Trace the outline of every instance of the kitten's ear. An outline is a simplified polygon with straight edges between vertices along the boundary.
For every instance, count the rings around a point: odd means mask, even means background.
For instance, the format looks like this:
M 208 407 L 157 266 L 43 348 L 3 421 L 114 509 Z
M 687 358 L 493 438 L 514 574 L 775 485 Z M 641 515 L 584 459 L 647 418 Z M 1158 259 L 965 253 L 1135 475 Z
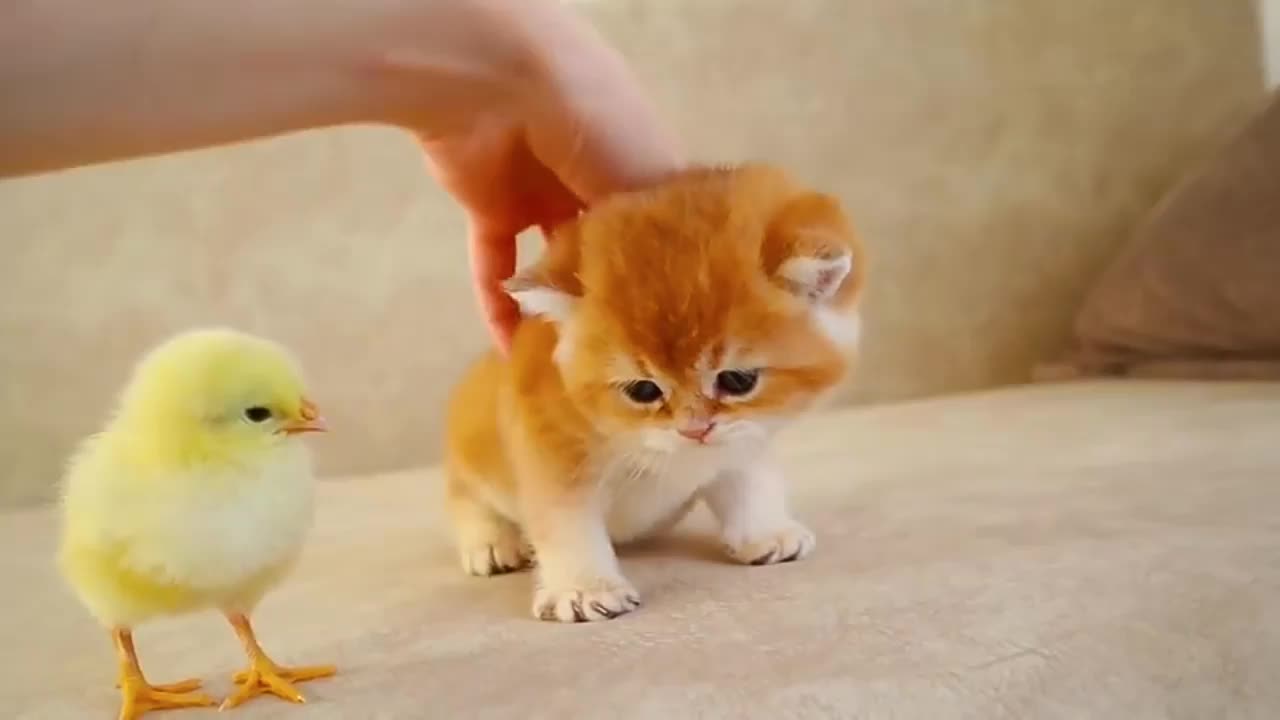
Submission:
M 861 282 L 861 249 L 838 202 L 832 197 L 817 193 L 804 193 L 783 206 L 770 224 L 764 250 L 766 265 L 775 281 L 799 297 L 816 304 L 826 303 L 834 299 L 845 300 L 856 294 Z
M 798 256 L 787 260 L 779 267 L 778 277 L 793 293 L 812 302 L 822 302 L 832 298 L 852 269 L 852 253 L 846 253 L 829 257 L 821 256 Z
M 570 221 L 552 231 L 542 257 L 538 261 L 519 271 L 502 285 L 504 290 L 517 304 L 523 317 L 538 317 L 558 325 L 566 323 L 582 295 L 582 287 L 578 276 L 580 241 L 580 230 L 576 221 Z
M 571 316 L 578 298 L 552 280 L 541 266 L 533 266 L 518 273 L 504 283 L 504 289 L 516 302 L 523 316 L 528 317 L 538 317 L 556 324 L 563 324 Z

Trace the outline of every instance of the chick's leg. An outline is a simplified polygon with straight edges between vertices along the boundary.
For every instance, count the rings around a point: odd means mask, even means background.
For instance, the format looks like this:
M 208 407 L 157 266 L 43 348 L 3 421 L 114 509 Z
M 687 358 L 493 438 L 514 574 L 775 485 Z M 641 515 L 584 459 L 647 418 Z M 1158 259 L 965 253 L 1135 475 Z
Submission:
M 117 628 L 112 633 L 119 660 L 119 673 L 118 686 L 121 690 L 122 702 L 119 720 L 135 720 L 151 710 L 214 706 L 216 702 L 204 693 L 194 692 L 202 685 L 198 679 L 163 685 L 150 685 L 145 678 L 137 659 L 131 631 L 124 628 Z
M 335 675 L 335 666 L 319 666 L 288 668 L 278 666 L 266 654 L 257 641 L 248 617 L 240 613 L 228 613 L 227 618 L 243 645 L 250 664 L 248 669 L 235 675 L 236 691 L 223 702 L 221 709 L 233 708 L 252 698 L 265 693 L 270 693 L 293 703 L 304 703 L 305 699 L 292 684 Z

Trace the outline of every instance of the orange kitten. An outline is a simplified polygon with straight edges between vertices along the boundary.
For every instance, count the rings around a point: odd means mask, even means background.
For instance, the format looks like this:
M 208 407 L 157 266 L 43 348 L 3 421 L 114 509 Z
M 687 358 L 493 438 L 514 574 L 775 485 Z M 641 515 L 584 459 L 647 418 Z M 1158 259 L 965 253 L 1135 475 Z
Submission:
M 613 546 L 672 527 L 701 498 L 719 520 L 726 553 L 742 563 L 767 564 L 797 560 L 814 549 L 814 536 L 788 513 L 782 476 L 769 456 L 768 440 L 787 419 L 810 405 L 843 378 L 858 336 L 856 303 L 862 284 L 862 250 L 834 199 L 794 185 L 782 172 L 766 167 L 689 171 L 652 190 L 620 195 L 590 210 L 556 235 L 540 262 L 510 280 L 507 287 L 526 316 L 507 360 L 492 353 L 469 372 L 451 402 L 447 442 L 448 500 L 464 569 L 477 576 L 513 571 L 538 558 L 534 616 L 565 622 L 609 619 L 639 607 L 639 594 L 621 573 Z

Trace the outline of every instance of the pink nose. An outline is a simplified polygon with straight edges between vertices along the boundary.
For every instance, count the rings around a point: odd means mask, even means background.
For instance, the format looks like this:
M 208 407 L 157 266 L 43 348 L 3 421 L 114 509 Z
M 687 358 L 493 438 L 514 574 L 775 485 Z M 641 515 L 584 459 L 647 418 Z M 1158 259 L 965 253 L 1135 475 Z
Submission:
M 682 436 L 689 439 L 701 442 L 708 436 L 715 427 L 715 423 L 707 423 L 709 424 L 687 427 L 678 428 L 678 433 Z

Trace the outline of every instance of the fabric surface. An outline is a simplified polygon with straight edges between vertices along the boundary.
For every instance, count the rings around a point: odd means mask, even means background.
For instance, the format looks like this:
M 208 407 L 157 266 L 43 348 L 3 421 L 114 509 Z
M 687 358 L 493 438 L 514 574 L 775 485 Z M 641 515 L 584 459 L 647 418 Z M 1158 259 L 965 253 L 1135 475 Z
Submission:
M 783 446 L 798 515 L 816 531 L 820 542 L 813 558 L 786 566 L 746 568 L 722 562 L 702 511 L 668 541 L 624 553 L 623 566 L 645 598 L 640 611 L 613 622 L 578 626 L 543 623 L 531 619 L 528 574 L 487 580 L 463 576 L 439 520 L 436 472 L 426 471 L 325 483 L 315 538 L 297 575 L 267 600 L 256 619 L 264 645 L 284 663 L 339 663 L 339 677 L 302 686 L 310 701 L 304 709 L 265 697 L 228 714 L 185 710 L 156 717 L 180 719 L 547 718 L 850 718 L 1131 720 L 1275 717 L 1280 701 L 1280 469 L 1280 385 L 1125 382 L 1033 387 L 820 416 L 792 430 Z M 56 523 L 48 510 L 32 509 L 0 515 L 0 574 L 5 580 L 6 612 L 0 614 L 0 706 L 5 717 L 38 720 L 109 718 L 115 713 L 114 665 L 107 641 L 56 580 L 50 559 Z M 241 661 L 233 635 L 214 615 L 145 625 L 136 635 L 143 664 L 156 682 L 198 675 L 220 696 Z
M 895 400 L 1023 381 L 1032 365 L 1062 347 L 1084 288 L 1165 186 L 1264 95 L 1258 25 L 1251 0 L 1024 0 L 997 2 L 918 0 L 592 0 L 572 3 L 625 55 L 694 160 L 709 162 L 771 161 L 843 199 L 869 247 L 872 272 L 864 315 L 867 351 L 841 403 Z M 152 343 L 197 323 L 227 323 L 283 341 L 303 359 L 326 417 L 340 429 L 317 448 L 322 467 L 337 474 L 370 473 L 437 462 L 447 395 L 456 377 L 489 343 L 467 281 L 464 214 L 431 181 L 414 138 L 386 128 L 345 128 L 0 183 L 0 437 L 0 507 L 47 500 L 74 442 L 98 428 L 132 361 Z M 523 249 L 537 252 L 541 243 L 531 234 Z
M 1077 325 L 1080 346 L 1073 364 L 1084 373 L 1196 378 L 1280 378 L 1280 190 L 1280 97 L 1278 93 L 1262 113 L 1219 155 L 1174 190 L 1154 211 L 1146 226 L 1106 272 L 1081 309 Z

